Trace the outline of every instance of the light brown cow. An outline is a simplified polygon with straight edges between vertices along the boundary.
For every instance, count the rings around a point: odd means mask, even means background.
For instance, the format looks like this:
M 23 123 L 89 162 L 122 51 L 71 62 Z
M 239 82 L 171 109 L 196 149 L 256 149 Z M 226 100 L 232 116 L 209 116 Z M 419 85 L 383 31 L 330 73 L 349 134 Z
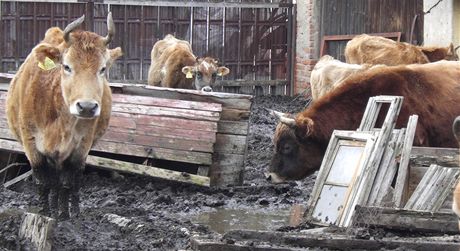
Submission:
M 316 64 L 314 68 L 311 73 L 310 80 L 312 96 L 312 99 L 315 100 L 319 98 L 331 90 L 337 87 L 348 77 L 353 75 L 367 70 L 371 68 L 380 67 L 385 65 L 372 65 L 366 64 L 362 65 L 356 64 L 348 64 L 340 61 L 328 55 L 324 55 Z
M 186 41 L 178 39 L 171 35 L 167 35 L 163 40 L 156 42 L 151 51 L 151 63 L 148 76 L 148 84 L 151 85 L 173 88 L 193 89 L 207 91 L 212 91 L 212 87 L 217 76 L 223 76 L 229 74 L 229 69 L 223 66 L 219 67 L 216 59 L 210 57 L 198 58 L 193 54 L 190 44 Z
M 346 44 L 345 53 L 346 62 L 352 64 L 383 64 L 391 66 L 395 65 L 412 64 L 421 64 L 443 60 L 459 60 L 452 43 L 446 47 L 430 47 L 416 46 L 408 43 L 395 41 L 384 37 L 363 34 L 355 37 Z
M 60 219 L 69 218 L 69 196 L 72 196 L 71 205 L 72 216 L 79 213 L 79 199 L 78 192 L 86 158 L 94 142 L 103 135 L 108 125 L 111 112 L 111 91 L 106 78 L 106 73 L 111 65 L 121 54 L 121 48 L 107 49 L 114 33 L 114 26 L 111 13 L 108 14 L 108 34 L 105 38 L 91 32 L 75 30 L 84 20 L 84 15 L 67 26 L 63 32 L 58 28 L 49 29 L 43 41 L 35 46 L 11 82 L 6 105 L 8 124 L 13 134 L 22 145 L 32 168 L 40 199 L 41 213 L 55 215 L 59 214 Z M 48 201 L 51 190 L 51 199 Z
M 453 200 L 452 209 L 454 213 L 458 216 L 459 220 L 459 231 L 460 229 L 460 181 L 456 186 L 453 193 Z M 456 139 L 459 146 L 460 146 L 460 116 L 457 116 L 453 123 L 453 133 Z

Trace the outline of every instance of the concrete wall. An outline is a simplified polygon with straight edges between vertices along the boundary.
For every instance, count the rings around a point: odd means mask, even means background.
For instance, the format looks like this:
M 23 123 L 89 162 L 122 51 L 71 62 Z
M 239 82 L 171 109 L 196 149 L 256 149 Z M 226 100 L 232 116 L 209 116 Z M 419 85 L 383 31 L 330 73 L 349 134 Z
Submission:
M 316 63 L 319 49 L 318 41 L 317 37 L 319 36 L 318 28 L 317 15 L 319 7 L 315 0 L 297 0 L 296 31 L 296 46 L 294 82 L 294 94 L 304 93 L 306 95 L 310 95 L 309 89 L 310 83 L 309 85 L 311 71 Z
M 459 26 L 460 14 L 460 0 L 443 0 L 428 13 L 424 17 L 424 45 L 431 46 L 447 46 L 452 42 L 456 45 L 460 44 Z M 426 12 L 439 1 L 437 0 L 424 0 L 424 12 Z

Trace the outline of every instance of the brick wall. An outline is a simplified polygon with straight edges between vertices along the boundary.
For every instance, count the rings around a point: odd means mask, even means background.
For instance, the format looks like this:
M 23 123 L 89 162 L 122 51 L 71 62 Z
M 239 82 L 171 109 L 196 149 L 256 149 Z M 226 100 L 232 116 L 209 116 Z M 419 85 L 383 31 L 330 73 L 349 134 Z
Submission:
M 317 18 L 318 8 L 315 0 L 297 0 L 296 35 L 296 49 L 295 62 L 294 85 L 294 94 L 304 93 L 308 95 L 312 94 L 309 90 L 310 86 L 310 74 L 317 60 L 319 52 L 319 40 L 318 38 L 319 34 Z

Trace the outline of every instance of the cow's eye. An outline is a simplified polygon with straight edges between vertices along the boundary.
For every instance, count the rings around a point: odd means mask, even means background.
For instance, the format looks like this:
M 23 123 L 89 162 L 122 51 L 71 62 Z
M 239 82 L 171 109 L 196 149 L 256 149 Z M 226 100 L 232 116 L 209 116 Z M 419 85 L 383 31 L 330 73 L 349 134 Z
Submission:
M 202 77 L 202 73 L 200 72 L 196 72 L 196 77 L 199 79 L 203 78 Z
M 64 65 L 64 69 L 67 73 L 71 73 L 72 72 L 71 68 L 67 65 Z
M 213 78 L 217 77 L 217 73 L 215 71 L 212 75 Z
M 105 74 L 106 70 L 106 67 L 103 67 L 100 71 L 100 73 L 101 75 Z

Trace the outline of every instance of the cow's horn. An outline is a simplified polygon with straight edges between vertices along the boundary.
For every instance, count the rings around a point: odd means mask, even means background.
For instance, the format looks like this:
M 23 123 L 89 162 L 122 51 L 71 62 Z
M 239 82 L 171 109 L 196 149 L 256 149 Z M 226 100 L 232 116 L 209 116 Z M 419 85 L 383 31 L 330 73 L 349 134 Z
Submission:
M 67 26 L 64 30 L 64 40 L 68 43 L 69 43 L 69 39 L 70 33 L 74 30 L 80 25 L 84 22 L 85 16 L 86 15 L 82 15 L 81 17 L 69 24 Z
M 111 42 L 115 33 L 115 27 L 111 12 L 109 12 L 107 17 L 107 21 L 108 33 L 106 37 L 104 39 L 104 44 L 107 45 Z
M 296 125 L 295 120 L 295 119 L 289 117 L 284 113 L 269 109 L 267 109 L 272 115 L 279 119 L 279 121 L 291 127 L 294 127 Z

